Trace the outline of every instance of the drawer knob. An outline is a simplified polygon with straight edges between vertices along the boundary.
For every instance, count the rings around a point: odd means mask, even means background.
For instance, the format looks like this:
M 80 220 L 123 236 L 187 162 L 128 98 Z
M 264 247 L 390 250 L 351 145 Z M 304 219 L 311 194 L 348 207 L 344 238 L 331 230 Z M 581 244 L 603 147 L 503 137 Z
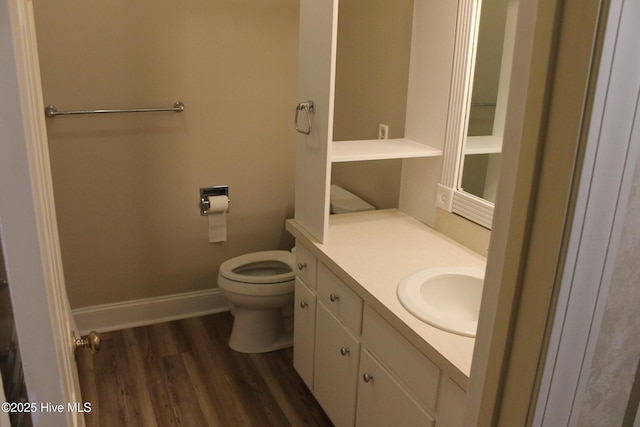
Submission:
M 298 262 L 300 263 L 297 263 L 297 267 L 299 271 L 303 271 L 307 266 L 307 264 L 302 262 Z
M 341 347 L 340 350 L 341 355 L 344 356 L 348 355 L 350 352 L 349 348 L 345 347 Z
M 306 309 L 304 308 L 308 307 L 308 303 L 305 301 L 301 301 L 300 303 L 300 307 L 303 309 Z
M 337 294 L 333 293 L 331 293 L 330 296 L 330 300 L 331 302 L 335 302 L 339 300 L 339 296 Z
M 364 373 L 363 376 L 363 380 L 368 383 L 372 381 L 373 379 L 373 375 L 369 373 Z

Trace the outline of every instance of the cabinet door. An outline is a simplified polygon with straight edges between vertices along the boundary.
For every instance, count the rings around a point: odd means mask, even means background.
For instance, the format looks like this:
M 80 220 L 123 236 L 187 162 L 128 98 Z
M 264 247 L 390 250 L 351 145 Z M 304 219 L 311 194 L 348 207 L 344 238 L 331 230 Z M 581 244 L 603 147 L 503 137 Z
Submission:
M 466 401 L 466 392 L 452 380 L 448 376 L 443 382 L 441 389 L 438 407 L 438 425 L 444 427 L 462 427 L 463 423 Z
M 296 178 L 295 201 L 295 220 L 315 238 L 322 243 L 327 241 L 328 228 L 329 200 L 328 192 L 330 177 L 330 146 L 329 142 L 332 138 L 333 103 L 338 0 L 300 0 L 299 71 L 299 79 L 298 102 L 314 101 L 314 112 L 299 111 L 298 119 L 300 127 L 306 131 L 310 122 L 309 134 L 298 133 L 296 143 Z
M 356 422 L 357 427 L 386 427 L 390 426 L 417 427 L 434 427 L 434 420 L 408 393 L 371 355 L 368 351 L 364 350 L 361 355 Z
M 314 395 L 336 427 L 353 426 L 355 416 L 358 368 L 360 349 L 360 343 L 319 300 L 317 308 L 316 341 L 316 351 L 314 379 Z
M 315 339 L 316 295 L 304 284 L 300 278 L 296 278 L 295 282 L 294 313 L 294 330 L 293 363 L 294 367 L 309 389 L 313 390 L 314 349 Z

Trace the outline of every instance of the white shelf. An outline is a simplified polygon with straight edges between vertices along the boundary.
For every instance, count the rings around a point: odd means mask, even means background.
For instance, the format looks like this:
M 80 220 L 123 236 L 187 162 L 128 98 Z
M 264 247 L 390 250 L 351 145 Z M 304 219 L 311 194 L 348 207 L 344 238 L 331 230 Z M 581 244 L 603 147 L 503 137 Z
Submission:
M 486 136 L 470 136 L 466 138 L 464 148 L 464 154 L 483 154 L 500 153 L 502 150 L 502 137 L 494 135 L 490 135 Z
M 442 150 L 407 139 L 403 139 L 368 140 L 334 141 L 332 147 L 332 151 L 331 162 L 343 162 L 405 158 L 428 157 L 442 156 Z

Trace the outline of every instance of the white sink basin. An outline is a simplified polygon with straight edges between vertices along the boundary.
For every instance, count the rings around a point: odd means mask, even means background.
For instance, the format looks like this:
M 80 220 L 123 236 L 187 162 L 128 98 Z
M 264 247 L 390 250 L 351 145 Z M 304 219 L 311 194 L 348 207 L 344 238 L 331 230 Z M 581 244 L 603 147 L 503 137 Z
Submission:
M 413 315 L 423 321 L 442 330 L 469 337 L 475 337 L 479 313 L 484 277 L 484 270 L 479 268 L 463 267 L 455 266 L 453 267 L 430 268 L 417 271 L 400 281 L 397 290 L 398 297 L 402 305 Z

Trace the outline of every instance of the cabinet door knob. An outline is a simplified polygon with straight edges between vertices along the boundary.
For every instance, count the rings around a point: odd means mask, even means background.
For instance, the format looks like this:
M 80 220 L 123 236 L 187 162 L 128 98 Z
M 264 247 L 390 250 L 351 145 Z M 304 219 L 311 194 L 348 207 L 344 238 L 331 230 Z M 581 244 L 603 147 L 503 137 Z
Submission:
M 373 379 L 373 375 L 365 372 L 363 375 L 363 380 L 368 383 L 369 381 L 370 383 Z
M 331 293 L 330 296 L 330 300 L 331 302 L 335 302 L 339 300 L 339 296 L 337 294 L 333 293 Z
M 300 262 L 298 264 L 297 262 L 297 267 L 299 271 L 301 271 L 305 269 L 307 265 L 306 263 Z
M 304 309 L 304 308 L 308 307 L 308 303 L 305 301 L 300 301 L 300 307 Z
M 349 348 L 345 347 L 341 347 L 340 350 L 341 355 L 344 356 L 348 355 L 350 352 Z

